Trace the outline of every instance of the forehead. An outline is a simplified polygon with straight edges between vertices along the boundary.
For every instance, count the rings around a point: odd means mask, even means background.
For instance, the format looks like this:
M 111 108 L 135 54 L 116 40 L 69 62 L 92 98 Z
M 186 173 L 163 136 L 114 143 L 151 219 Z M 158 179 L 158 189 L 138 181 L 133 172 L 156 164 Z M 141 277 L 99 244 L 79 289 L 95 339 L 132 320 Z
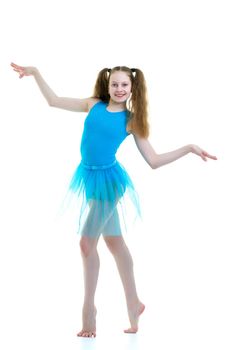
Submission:
M 110 77 L 110 81 L 121 82 L 125 81 L 129 82 L 131 81 L 130 78 L 126 72 L 120 71 L 115 71 L 117 72 L 113 72 Z

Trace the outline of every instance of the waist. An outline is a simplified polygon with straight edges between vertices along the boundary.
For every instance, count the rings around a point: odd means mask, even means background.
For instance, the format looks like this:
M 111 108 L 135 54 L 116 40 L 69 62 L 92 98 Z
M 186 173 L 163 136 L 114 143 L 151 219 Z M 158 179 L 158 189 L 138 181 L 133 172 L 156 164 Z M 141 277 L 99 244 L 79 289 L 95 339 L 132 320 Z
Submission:
M 94 170 L 102 170 L 110 168 L 114 166 L 117 162 L 116 158 L 113 162 L 107 164 L 99 165 L 94 165 L 86 164 L 82 159 L 81 164 L 85 169 Z

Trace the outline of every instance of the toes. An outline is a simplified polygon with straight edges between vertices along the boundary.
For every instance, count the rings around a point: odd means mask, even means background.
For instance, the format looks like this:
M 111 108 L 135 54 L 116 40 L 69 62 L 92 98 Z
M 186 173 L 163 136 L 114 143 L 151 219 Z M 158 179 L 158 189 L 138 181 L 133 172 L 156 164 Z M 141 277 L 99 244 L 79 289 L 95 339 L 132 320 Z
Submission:
M 91 332 L 86 331 L 82 331 L 78 333 L 77 336 L 80 337 L 96 337 L 96 332 L 92 331 L 94 332 L 90 331 Z
M 132 327 L 123 331 L 126 333 L 137 333 L 138 329 L 136 327 Z

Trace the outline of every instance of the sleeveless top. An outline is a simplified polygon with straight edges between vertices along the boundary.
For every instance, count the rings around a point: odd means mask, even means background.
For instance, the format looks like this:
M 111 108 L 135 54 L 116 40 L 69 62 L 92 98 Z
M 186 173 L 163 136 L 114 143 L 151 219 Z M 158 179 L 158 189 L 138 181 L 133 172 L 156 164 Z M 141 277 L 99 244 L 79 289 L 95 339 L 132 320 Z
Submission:
M 80 149 L 83 163 L 87 165 L 102 166 L 108 165 L 114 163 L 116 159 L 115 155 L 120 145 L 129 134 L 126 130 L 128 110 L 117 112 L 111 112 L 107 110 L 108 104 L 102 101 L 98 101 L 91 109 L 85 120 L 83 133 L 81 141 L 81 145 Z
M 122 234 L 122 229 L 127 230 L 129 223 L 133 223 L 136 217 L 140 217 L 140 206 L 138 196 L 131 179 L 124 167 L 116 160 L 116 153 L 120 145 L 126 138 L 129 134 L 126 130 L 128 111 L 113 112 L 107 111 L 107 103 L 99 101 L 90 110 L 85 120 L 80 149 L 82 158 L 81 162 L 77 167 L 70 182 L 69 189 L 64 204 L 70 204 L 72 199 L 75 199 L 75 216 L 78 210 L 77 232 L 83 236 L 97 237 L 101 234 L 108 236 L 118 236 Z

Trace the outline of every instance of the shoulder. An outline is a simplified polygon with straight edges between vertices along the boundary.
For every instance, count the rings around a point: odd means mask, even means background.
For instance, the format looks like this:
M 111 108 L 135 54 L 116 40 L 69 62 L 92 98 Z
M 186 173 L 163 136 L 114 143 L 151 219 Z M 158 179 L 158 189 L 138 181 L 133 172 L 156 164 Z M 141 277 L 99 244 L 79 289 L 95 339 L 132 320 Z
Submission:
M 100 99 L 92 97 L 91 97 L 87 99 L 88 111 L 90 111 L 97 103 L 102 102 Z

